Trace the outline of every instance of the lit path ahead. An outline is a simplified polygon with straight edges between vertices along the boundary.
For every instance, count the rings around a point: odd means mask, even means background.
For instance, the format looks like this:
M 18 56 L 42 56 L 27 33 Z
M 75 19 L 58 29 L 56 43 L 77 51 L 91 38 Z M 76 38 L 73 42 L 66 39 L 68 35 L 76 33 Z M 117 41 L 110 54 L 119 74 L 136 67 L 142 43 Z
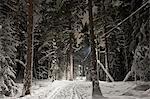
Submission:
M 46 99 L 91 99 L 91 83 L 83 81 L 81 81 L 75 82 L 77 81 L 72 82 L 66 81 L 65 83 L 63 82 L 65 84 L 60 85 L 62 84 L 54 84 L 56 85 L 53 85 L 58 87 L 52 91 L 48 94 L 47 95 Z M 56 82 L 58 83 L 60 81 Z

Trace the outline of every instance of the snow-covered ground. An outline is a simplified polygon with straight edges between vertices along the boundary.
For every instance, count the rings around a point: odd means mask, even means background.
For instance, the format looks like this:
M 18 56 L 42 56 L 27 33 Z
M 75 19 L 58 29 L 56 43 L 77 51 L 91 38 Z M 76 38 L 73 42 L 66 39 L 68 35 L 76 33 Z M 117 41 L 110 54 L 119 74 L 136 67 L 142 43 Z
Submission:
M 62 81 L 55 81 L 52 83 L 51 81 L 47 80 L 44 80 L 40 81 L 36 81 L 32 83 L 32 94 L 24 97 L 19 97 L 17 96 L 21 95 L 21 89 L 20 92 L 16 97 L 4 98 L 5 99 L 92 99 L 92 84 L 93 83 L 82 80 L 70 81 L 60 80 Z M 104 82 L 100 81 L 100 85 L 103 95 L 108 98 L 104 98 L 107 99 L 150 99 L 150 85 L 149 83 L 141 82 Z M 20 85 L 20 90 L 22 87 L 22 85 Z M 97 99 L 103 99 L 101 98 L 94 98 Z

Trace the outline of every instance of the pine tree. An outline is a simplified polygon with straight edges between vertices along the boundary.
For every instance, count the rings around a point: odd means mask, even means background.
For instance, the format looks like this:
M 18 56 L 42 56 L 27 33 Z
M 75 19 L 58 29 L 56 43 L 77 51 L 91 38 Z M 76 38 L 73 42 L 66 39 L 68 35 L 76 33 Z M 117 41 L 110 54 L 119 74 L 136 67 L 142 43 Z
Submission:
M 15 78 L 15 73 L 14 69 L 15 63 L 16 54 L 17 40 L 15 35 L 14 37 L 15 31 L 13 31 L 13 26 L 12 28 L 13 23 L 12 19 L 8 18 L 9 19 L 5 19 L 1 20 L 2 25 L 1 23 L 0 36 L 0 58 L 1 62 L 0 60 L 1 65 L 0 67 L 1 69 L 0 74 L 1 80 L 1 84 L 2 92 L 1 92 L 3 95 L 10 96 L 17 92 L 17 87 L 13 79 Z
M 11 14 L 14 12 L 13 7 L 10 8 L 8 4 L 5 0 L 1 0 L 3 1 L 0 1 L 0 65 L 1 63 L 0 68 L 0 91 L 1 89 L 0 96 L 6 95 L 4 96 L 12 96 L 16 94 L 17 92 L 17 86 L 14 81 L 15 77 L 16 77 L 15 75 L 16 61 L 15 63 L 17 49 L 16 48 L 18 45 L 18 40 L 16 36 L 17 35 L 15 30 L 15 26 L 14 16 Z
M 127 19 L 127 20 L 123 22 L 121 26 L 120 26 L 124 33 L 125 38 L 126 38 L 125 42 L 126 42 L 124 46 L 126 47 L 126 52 L 127 62 L 128 66 L 126 66 L 126 73 L 128 72 L 127 76 L 125 77 L 124 81 L 128 79 L 128 77 L 134 74 L 136 75 L 134 79 L 139 78 L 142 80 L 150 79 L 145 75 L 149 75 L 148 70 L 143 68 L 147 67 L 149 63 L 145 61 L 150 59 L 147 58 L 147 50 L 148 44 L 145 43 L 148 41 L 149 41 L 147 33 L 148 27 L 147 20 L 149 20 L 148 17 L 148 0 L 144 1 L 137 0 L 139 1 L 131 0 L 133 1 L 128 1 L 124 2 L 119 11 L 120 15 L 120 18 L 124 18 Z M 125 13 L 122 13 L 122 11 L 124 11 L 126 12 L 126 16 Z M 144 72 L 148 74 L 146 74 L 142 73 Z M 142 63 L 144 62 L 145 64 Z M 144 58 L 141 58 L 142 57 Z M 146 71 L 143 71 L 144 70 Z

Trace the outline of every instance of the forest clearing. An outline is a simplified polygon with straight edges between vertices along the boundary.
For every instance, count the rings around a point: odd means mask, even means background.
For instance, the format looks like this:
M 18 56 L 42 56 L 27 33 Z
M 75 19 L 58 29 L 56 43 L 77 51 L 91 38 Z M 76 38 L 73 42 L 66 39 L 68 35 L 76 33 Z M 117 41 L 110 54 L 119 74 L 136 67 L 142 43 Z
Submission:
M 150 0 L 0 0 L 0 99 L 150 99 Z

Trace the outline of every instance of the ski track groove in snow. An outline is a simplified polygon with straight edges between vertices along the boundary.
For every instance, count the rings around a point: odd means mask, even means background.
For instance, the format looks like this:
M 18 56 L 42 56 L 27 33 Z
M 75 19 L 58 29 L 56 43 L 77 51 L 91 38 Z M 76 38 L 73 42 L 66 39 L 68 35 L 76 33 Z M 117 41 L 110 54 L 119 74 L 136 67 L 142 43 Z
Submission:
M 59 81 L 56 82 L 54 82 L 54 85 L 53 86 L 55 86 L 54 88 L 52 88 L 53 89 L 53 91 L 49 91 L 50 92 L 45 95 L 45 99 L 55 99 L 56 96 L 57 96 L 57 94 L 59 94 L 62 89 L 65 89 L 65 87 L 67 86 L 67 83 L 62 85 L 58 85 L 57 83 L 59 83 Z M 55 83 L 56 83 L 56 84 Z M 57 85 L 58 85 L 58 86 Z M 57 86 L 57 87 L 56 87 Z
M 87 86 L 91 86 L 89 83 L 89 85 L 85 83 L 86 84 L 79 83 L 78 86 L 77 84 L 75 88 L 76 94 L 78 97 L 77 99 L 90 99 L 87 97 L 91 95 L 89 93 L 88 95 L 86 91 L 90 88 Z
M 68 82 L 70 83 L 65 85 L 65 86 L 57 88 L 53 91 L 51 92 L 46 96 L 49 96 L 45 99 L 92 99 L 87 97 L 91 95 L 86 93 L 88 92 L 86 92 L 89 88 L 89 86 L 92 86 L 88 83 L 84 82 L 77 82 L 79 83 L 75 82 Z

